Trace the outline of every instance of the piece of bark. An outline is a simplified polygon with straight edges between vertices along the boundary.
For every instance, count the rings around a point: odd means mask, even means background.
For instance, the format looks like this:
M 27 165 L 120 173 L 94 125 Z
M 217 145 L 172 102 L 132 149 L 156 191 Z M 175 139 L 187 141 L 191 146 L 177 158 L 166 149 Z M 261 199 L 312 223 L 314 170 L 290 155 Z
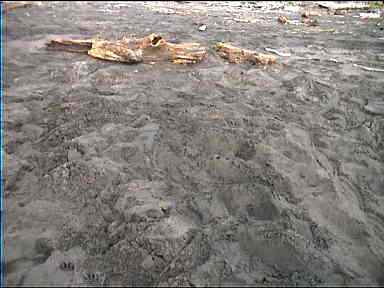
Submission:
M 231 63 L 237 63 L 235 64 L 249 62 L 256 64 L 266 65 L 271 64 L 275 64 L 277 61 L 277 57 L 273 55 L 268 54 L 258 53 L 254 51 L 240 48 L 233 46 L 230 44 L 220 42 L 216 44 L 215 48 L 219 56 L 227 60 Z

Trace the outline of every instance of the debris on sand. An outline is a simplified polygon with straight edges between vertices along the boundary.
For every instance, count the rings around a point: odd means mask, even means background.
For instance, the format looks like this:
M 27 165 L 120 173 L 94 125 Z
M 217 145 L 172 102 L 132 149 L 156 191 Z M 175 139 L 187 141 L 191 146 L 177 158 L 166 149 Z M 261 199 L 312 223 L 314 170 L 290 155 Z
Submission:
M 194 64 L 200 62 L 204 59 L 207 54 L 207 50 L 198 43 L 185 43 L 175 44 L 167 42 L 164 40 L 159 42 L 158 50 L 165 54 L 167 60 L 171 60 L 174 64 Z M 151 50 L 145 48 L 144 52 L 144 60 L 149 59 L 157 60 L 156 53 L 156 50 L 153 50 L 155 53 L 151 53 Z
M 305 18 L 309 18 L 315 16 L 322 16 L 322 14 L 320 12 L 316 11 L 305 11 L 302 13 L 302 17 Z
M 286 24 L 289 23 L 289 19 L 285 16 L 280 15 L 278 18 L 278 22 L 282 24 Z
M 198 30 L 204 32 L 202 31 L 206 31 L 207 27 L 206 25 L 201 25 L 198 29 Z
M 127 43 L 124 41 L 118 41 L 114 42 L 102 40 L 96 40 L 88 39 L 84 40 L 68 39 L 54 39 L 47 43 L 47 48 L 50 50 L 58 50 L 70 52 L 85 53 L 93 57 L 106 60 L 113 61 L 123 62 L 128 63 L 135 63 L 142 62 L 142 49 L 129 49 Z
M 125 38 L 115 41 L 111 41 L 95 39 L 78 40 L 70 39 L 54 39 L 47 43 L 47 48 L 51 50 L 59 50 L 72 52 L 85 53 L 95 58 L 106 60 L 133 64 L 143 62 L 147 63 L 159 61 L 170 61 L 177 64 L 191 64 L 201 62 L 207 53 L 206 49 L 198 43 L 185 43 L 177 44 L 169 43 L 160 36 L 151 33 L 150 35 L 140 39 L 130 38 Z
M 175 201 L 160 201 L 159 206 L 161 210 L 165 213 L 169 213 L 170 211 L 171 210 L 176 208 L 176 204 Z
M 384 72 L 384 69 L 374 68 L 364 66 L 356 64 L 353 64 L 353 66 L 360 68 L 363 70 L 373 72 Z
M 221 58 L 227 59 L 230 63 L 234 63 L 238 64 L 239 63 L 250 62 L 256 64 L 268 65 L 269 64 L 276 64 L 277 60 L 276 56 L 260 53 L 250 50 L 239 48 L 227 43 L 222 43 L 220 42 L 215 45 L 215 49 Z

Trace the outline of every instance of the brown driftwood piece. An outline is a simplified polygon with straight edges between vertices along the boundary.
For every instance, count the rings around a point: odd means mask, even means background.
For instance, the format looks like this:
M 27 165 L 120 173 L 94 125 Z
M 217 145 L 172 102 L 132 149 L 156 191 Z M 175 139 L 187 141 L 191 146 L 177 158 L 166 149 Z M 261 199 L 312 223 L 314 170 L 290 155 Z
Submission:
M 178 64 L 190 64 L 197 63 L 203 60 L 207 52 L 205 48 L 201 47 L 199 43 L 187 43 L 177 44 L 169 43 L 160 36 L 155 34 L 151 34 L 145 37 L 136 39 L 134 38 L 125 38 L 117 41 L 95 40 L 83 40 L 61 39 L 51 40 L 46 46 L 52 50 L 59 50 L 72 52 L 87 53 L 92 57 L 105 60 L 129 63 L 169 61 Z
M 150 34 L 149 36 L 137 39 L 127 38 L 123 38 L 122 42 L 132 49 L 142 49 L 143 59 L 144 62 L 172 61 L 173 63 L 180 64 L 190 64 L 197 63 L 203 60 L 203 59 L 207 53 L 206 49 L 198 43 L 188 43 L 174 44 L 168 42 L 160 36 L 155 34 Z
M 254 51 L 240 48 L 230 45 L 232 44 L 222 43 L 220 42 L 216 44 L 215 48 L 219 56 L 227 60 L 231 63 L 241 63 L 250 62 L 256 64 L 268 65 L 269 64 L 275 64 L 277 61 L 277 57 L 273 55 L 258 53 Z
M 50 50 L 56 50 L 72 52 L 84 53 L 88 53 L 88 52 L 92 47 L 94 40 L 89 39 L 85 40 L 62 39 L 53 39 L 47 43 L 47 48 Z
M 282 15 L 278 17 L 278 22 L 282 24 L 286 24 L 290 22 L 289 21 L 288 17 L 284 16 L 283 17 Z

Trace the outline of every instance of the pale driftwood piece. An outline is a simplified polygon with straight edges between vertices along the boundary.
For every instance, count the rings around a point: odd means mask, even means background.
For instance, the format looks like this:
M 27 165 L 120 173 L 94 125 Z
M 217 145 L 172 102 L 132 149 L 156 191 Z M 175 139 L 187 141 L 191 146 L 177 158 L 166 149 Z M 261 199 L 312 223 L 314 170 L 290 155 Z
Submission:
M 190 64 L 197 63 L 203 60 L 207 53 L 206 48 L 202 47 L 199 43 L 187 43 L 177 44 L 169 43 L 160 36 L 152 34 L 142 38 L 126 38 L 116 41 L 96 40 L 92 39 L 84 40 L 60 39 L 51 40 L 46 46 L 52 50 L 60 50 L 72 52 L 87 53 L 92 57 L 105 60 L 129 63 L 135 63 L 144 62 L 146 63 L 164 61 L 170 61 L 177 64 Z
M 240 48 L 231 45 L 226 43 L 217 43 L 215 47 L 217 52 L 222 58 L 226 59 L 231 63 L 241 63 L 250 62 L 256 64 L 266 65 L 271 64 L 275 64 L 277 61 L 277 57 L 273 55 L 258 53 L 254 51 Z

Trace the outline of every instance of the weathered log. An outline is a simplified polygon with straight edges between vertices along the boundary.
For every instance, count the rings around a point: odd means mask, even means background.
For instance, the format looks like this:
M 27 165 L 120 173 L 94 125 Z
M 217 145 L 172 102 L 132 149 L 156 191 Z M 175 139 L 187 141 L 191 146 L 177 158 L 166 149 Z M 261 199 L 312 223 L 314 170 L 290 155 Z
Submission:
M 59 39 L 51 40 L 46 46 L 52 50 L 59 50 L 72 52 L 87 53 L 91 56 L 100 59 L 128 63 L 170 61 L 177 64 L 191 64 L 201 62 L 207 53 L 206 49 L 198 43 L 187 43 L 177 44 L 169 43 L 160 36 L 155 34 L 151 34 L 142 38 L 126 38 L 116 41 L 111 41 L 92 39 L 83 40 L 63 39 Z
M 227 60 L 231 63 L 241 63 L 250 62 L 256 64 L 260 64 L 264 65 L 273 64 L 277 62 L 277 57 L 273 55 L 260 53 L 250 50 L 239 48 L 227 43 L 222 43 L 220 42 L 215 45 L 216 52 L 217 50 L 218 55 Z

